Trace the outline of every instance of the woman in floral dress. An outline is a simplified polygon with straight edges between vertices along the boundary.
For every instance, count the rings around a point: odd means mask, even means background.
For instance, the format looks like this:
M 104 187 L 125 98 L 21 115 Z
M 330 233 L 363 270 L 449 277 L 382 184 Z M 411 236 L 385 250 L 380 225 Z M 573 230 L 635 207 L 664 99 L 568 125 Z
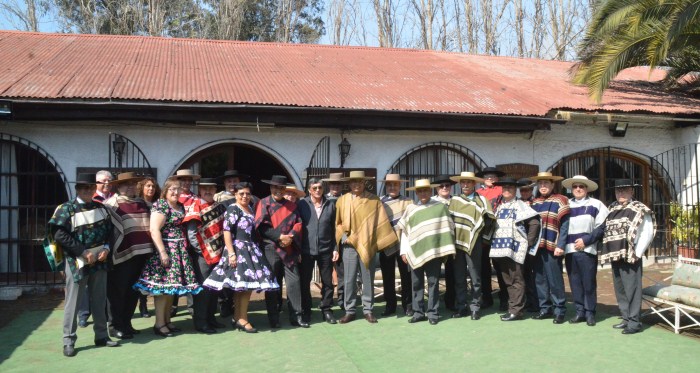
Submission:
M 183 228 L 180 224 L 184 216 L 184 207 L 178 202 L 179 188 L 177 180 L 168 180 L 165 184 L 160 199 L 153 204 L 150 220 L 150 233 L 158 252 L 149 259 L 139 279 L 134 286 L 137 291 L 154 296 L 156 319 L 153 330 L 156 335 L 167 337 L 180 330 L 171 323 L 169 311 L 175 295 L 181 295 L 189 293 L 196 294 L 202 290 L 195 278 L 191 260 L 186 250 L 186 242 Z
M 236 204 L 229 207 L 224 219 L 224 238 L 226 249 L 222 255 L 221 259 L 203 285 L 219 291 L 224 287 L 233 289 L 235 306 L 233 318 L 234 327 L 241 331 L 252 333 L 258 332 L 248 321 L 248 305 L 252 291 L 262 291 L 279 290 L 279 286 L 271 273 L 270 266 L 258 245 L 254 227 L 254 212 L 251 207 L 251 183 L 243 182 L 236 185 Z

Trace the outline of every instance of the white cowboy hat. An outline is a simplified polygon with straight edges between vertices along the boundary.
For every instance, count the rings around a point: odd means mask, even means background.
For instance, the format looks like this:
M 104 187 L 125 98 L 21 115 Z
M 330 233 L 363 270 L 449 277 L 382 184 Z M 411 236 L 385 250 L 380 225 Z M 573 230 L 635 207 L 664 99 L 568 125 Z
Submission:
M 180 169 L 182 170 L 177 170 L 176 174 L 169 177 L 167 178 L 170 180 L 175 180 L 183 178 L 191 178 L 194 180 L 198 180 L 202 177 L 199 175 L 191 173 L 193 172 L 189 169 Z
M 350 171 L 349 176 L 341 179 L 340 181 L 348 181 L 356 179 L 368 180 L 372 180 L 376 178 L 372 177 L 365 176 L 365 171 Z
M 485 179 L 476 176 L 474 172 L 468 171 L 464 171 L 466 172 L 461 172 L 461 174 L 456 176 L 451 176 L 450 178 L 452 181 L 459 182 L 462 180 L 471 180 L 476 182 L 477 183 L 483 183 Z
M 439 186 L 439 184 L 431 184 L 429 179 L 419 179 L 417 180 L 416 180 L 414 185 L 415 186 L 406 188 L 407 191 L 415 191 L 416 189 L 427 188 L 434 188 Z
M 401 179 L 401 178 L 400 174 L 387 174 L 384 180 L 380 180 L 379 182 L 408 182 L 408 180 Z
M 530 177 L 530 180 L 534 181 L 545 180 L 550 180 L 554 182 L 559 181 L 564 179 L 563 177 L 559 176 L 555 176 L 550 172 L 539 172 L 536 176 Z
M 321 179 L 321 181 L 326 182 L 335 182 L 339 183 L 343 181 L 343 173 L 330 173 L 328 178 Z
M 582 175 L 576 175 L 572 177 L 567 179 L 566 179 L 561 183 L 565 188 L 569 189 L 573 189 L 573 184 L 577 183 L 586 185 L 588 192 L 592 192 L 598 189 L 598 184 L 595 182 Z

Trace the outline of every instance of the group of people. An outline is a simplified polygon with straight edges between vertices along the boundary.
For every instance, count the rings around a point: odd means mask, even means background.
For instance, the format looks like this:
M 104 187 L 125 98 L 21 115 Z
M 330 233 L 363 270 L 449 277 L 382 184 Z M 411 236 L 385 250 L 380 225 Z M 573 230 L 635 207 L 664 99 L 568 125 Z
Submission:
M 545 172 L 519 181 L 490 166 L 483 170 L 416 180 L 412 186 L 398 174 L 388 174 L 382 181 L 386 194 L 380 197 L 365 190 L 366 181 L 375 179 L 360 171 L 330 174 L 328 178 L 309 178 L 307 193 L 292 186 L 285 176 L 275 175 L 263 182 L 269 185 L 270 195 L 260 199 L 254 195 L 247 176 L 230 169 L 218 178 L 202 178 L 187 169 L 176 171 L 160 189 L 154 178 L 124 171 L 113 181 L 110 173 L 79 174 L 75 184 L 77 198 L 60 205 L 49 222 L 49 239 L 61 248 L 65 258 L 66 296 L 63 329 L 64 356 L 74 356 L 80 303 L 88 302 L 97 346 L 119 346 L 111 337 L 127 340 L 140 332 L 130 324 L 140 296 L 154 296 L 156 336 L 170 337 L 182 331 L 171 322 L 171 307 L 176 296 L 192 295 L 194 328 L 200 333 L 213 334 L 225 326 L 214 317 L 221 297 L 221 313 L 232 314 L 232 326 L 245 333 L 257 333 L 247 316 L 252 291 L 264 292 L 269 328 L 281 328 L 282 289 L 285 285 L 290 326 L 309 328 L 312 308 L 311 281 L 316 266 L 321 280 L 321 317 L 328 324 L 347 323 L 356 320 L 358 285 L 361 289 L 362 317 L 371 324 L 379 322 L 374 314 L 374 276 L 377 263 L 381 268 L 386 304 L 381 316 L 406 315 L 410 324 L 425 321 L 435 326 L 439 321 L 439 279 L 444 265 L 446 288 L 444 302 L 454 318 L 481 319 L 481 309 L 493 306 L 491 282 L 492 264 L 498 278 L 501 320 L 507 322 L 523 319 L 526 310 L 536 313 L 532 319 L 552 319 L 555 324 L 563 324 L 566 312 L 563 273 L 564 257 L 576 314 L 569 322 L 596 325 L 596 266 L 610 261 L 622 322 L 613 326 L 628 335 L 641 331 L 641 258 L 655 234 L 653 213 L 633 196 L 636 185 L 629 179 L 617 179 L 614 186 L 616 199 L 609 207 L 589 196 L 599 185 L 580 174 L 567 179 Z M 337 302 L 344 315 L 334 316 L 334 271 L 337 279 Z M 556 182 L 572 191 L 572 199 L 555 192 Z M 401 286 L 400 303 L 396 293 L 396 268 Z M 415 192 L 415 200 L 400 194 L 402 189 Z M 343 182 L 350 191 L 341 195 Z M 451 195 L 457 183 L 460 194 Z M 224 190 L 217 193 L 218 184 L 224 184 Z M 199 195 L 191 191 L 196 183 Z

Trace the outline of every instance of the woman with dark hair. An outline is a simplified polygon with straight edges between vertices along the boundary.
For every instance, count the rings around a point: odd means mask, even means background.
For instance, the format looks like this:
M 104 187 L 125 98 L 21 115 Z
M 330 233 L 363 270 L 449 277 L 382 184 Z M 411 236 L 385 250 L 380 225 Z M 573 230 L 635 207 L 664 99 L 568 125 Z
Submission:
M 226 248 L 219 262 L 203 285 L 218 291 L 224 288 L 233 289 L 235 306 L 232 322 L 235 328 L 246 333 L 256 333 L 257 331 L 248 321 L 248 306 L 252 291 L 268 291 L 281 289 L 272 274 L 270 266 L 258 244 L 259 239 L 256 235 L 255 224 L 255 213 L 250 204 L 252 184 L 245 182 L 241 182 L 235 186 L 236 203 L 228 208 L 224 222 L 224 240 Z
M 145 176 L 142 180 L 138 182 L 136 189 L 138 197 L 142 198 L 150 208 L 160 195 L 161 194 L 161 190 L 156 180 L 153 176 Z M 142 294 L 139 296 L 139 310 L 141 317 L 148 318 L 151 316 L 148 310 L 147 303 L 147 296 Z
M 180 188 L 178 180 L 169 180 L 165 183 L 160 199 L 153 203 L 150 220 L 150 231 L 153 241 L 158 253 L 150 258 L 134 288 L 145 294 L 153 295 L 156 312 L 156 320 L 153 330 L 156 335 L 168 337 L 181 330 L 170 322 L 170 308 L 173 301 L 173 296 L 200 292 L 201 288 L 196 281 L 190 257 L 186 249 L 186 242 L 184 230 L 181 224 L 184 217 L 184 207 L 178 201 Z

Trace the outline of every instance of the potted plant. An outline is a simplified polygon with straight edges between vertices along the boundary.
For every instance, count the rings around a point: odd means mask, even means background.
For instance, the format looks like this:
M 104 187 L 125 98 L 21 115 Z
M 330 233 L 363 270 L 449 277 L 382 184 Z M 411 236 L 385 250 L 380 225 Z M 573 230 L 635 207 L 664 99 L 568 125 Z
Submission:
M 671 234 L 673 242 L 677 247 L 677 254 L 689 258 L 697 258 L 699 245 L 698 239 L 700 235 L 700 204 L 690 205 L 684 206 L 677 202 L 672 202 L 670 206 L 670 217 L 672 225 Z

